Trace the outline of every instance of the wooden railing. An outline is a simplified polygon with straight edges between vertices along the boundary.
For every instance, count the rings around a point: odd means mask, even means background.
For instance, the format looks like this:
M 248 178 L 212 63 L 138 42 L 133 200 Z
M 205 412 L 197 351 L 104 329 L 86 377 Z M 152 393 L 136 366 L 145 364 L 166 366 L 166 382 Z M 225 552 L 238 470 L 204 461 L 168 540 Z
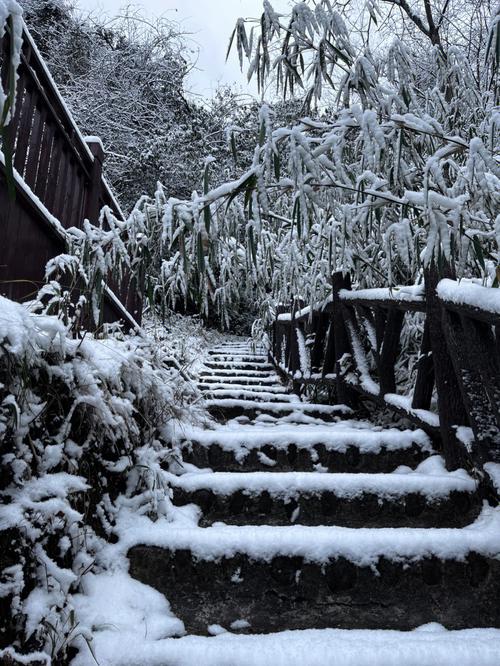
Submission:
M 479 469 L 488 461 L 500 461 L 500 290 L 446 280 L 438 283 L 428 271 L 426 291 L 407 288 L 352 291 L 349 277 L 336 272 L 332 279 L 332 298 L 322 309 L 314 311 L 295 300 L 290 309 L 280 308 L 273 324 L 270 356 L 277 369 L 300 391 L 308 384 L 325 384 L 335 389 L 337 401 L 355 407 L 360 399 L 367 398 L 404 416 L 428 432 L 441 447 L 449 469 L 464 466 Z M 406 317 L 417 318 L 412 330 L 417 331 L 411 340 L 412 353 L 401 347 L 401 335 Z M 398 388 L 396 367 L 398 363 L 405 385 Z M 412 357 L 415 361 L 414 373 L 407 367 Z
M 5 165 L 0 161 L 0 292 L 16 301 L 30 298 L 42 284 L 47 260 L 66 250 L 64 230 L 73 227 L 81 228 L 85 217 L 95 224 L 102 206 L 108 205 L 117 217 L 123 219 L 123 214 L 102 174 L 104 152 L 99 141 L 86 141 L 79 131 L 29 33 L 24 31 L 20 66 L 19 67 L 15 111 L 6 131 L 4 152 L 10 151 L 13 156 L 16 196 L 14 200 L 8 194 Z M 118 299 L 106 298 L 105 315 L 107 320 L 125 319 L 131 324 L 130 313 L 140 318 L 140 299 L 136 293 L 118 294 Z M 8 30 L 0 42 L 2 58 L 1 81 L 6 82 L 10 38 Z M 115 285 L 115 292 L 121 290 Z

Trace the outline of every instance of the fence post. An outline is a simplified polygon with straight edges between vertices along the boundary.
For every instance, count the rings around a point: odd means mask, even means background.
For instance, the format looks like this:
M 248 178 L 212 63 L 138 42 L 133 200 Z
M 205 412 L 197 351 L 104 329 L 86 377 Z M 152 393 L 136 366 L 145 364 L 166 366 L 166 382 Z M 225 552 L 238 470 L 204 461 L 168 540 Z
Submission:
M 94 224 L 96 224 L 99 218 L 101 194 L 102 170 L 105 155 L 102 144 L 99 140 L 87 140 L 86 142 L 94 158 L 86 200 L 84 217 Z
M 301 301 L 296 299 L 292 299 L 291 316 L 291 320 L 289 330 L 290 339 L 289 348 L 289 355 L 287 361 L 289 370 L 292 376 L 292 389 L 295 394 L 300 395 L 301 391 L 301 383 L 295 379 L 296 372 L 301 370 L 300 361 L 299 344 L 297 334 L 297 328 L 296 313 L 301 307 Z
M 436 264 L 434 262 L 424 271 L 427 316 L 434 369 L 438 411 L 440 419 L 440 429 L 443 448 L 443 455 L 448 469 L 454 469 L 465 466 L 467 458 L 463 444 L 457 439 L 455 426 L 467 425 L 467 417 L 453 363 L 449 352 L 443 327 L 443 311 L 436 290 L 440 277 Z M 450 267 L 446 267 L 442 277 L 453 277 Z
M 342 272 L 335 272 L 332 276 L 332 290 L 333 310 L 326 354 L 325 355 L 325 362 L 327 369 L 333 365 L 336 375 L 336 381 L 337 399 L 339 403 L 354 407 L 357 403 L 357 397 L 355 393 L 344 381 L 341 375 L 341 366 L 340 361 L 344 354 L 352 354 L 345 322 L 343 306 L 338 293 L 343 289 L 351 290 L 351 282 L 350 275 Z
M 329 315 L 322 311 L 318 313 L 312 312 L 311 328 L 314 335 L 314 340 L 311 352 L 311 372 L 318 372 L 321 368 L 324 357 L 326 346 L 326 337 L 328 333 L 329 321 Z

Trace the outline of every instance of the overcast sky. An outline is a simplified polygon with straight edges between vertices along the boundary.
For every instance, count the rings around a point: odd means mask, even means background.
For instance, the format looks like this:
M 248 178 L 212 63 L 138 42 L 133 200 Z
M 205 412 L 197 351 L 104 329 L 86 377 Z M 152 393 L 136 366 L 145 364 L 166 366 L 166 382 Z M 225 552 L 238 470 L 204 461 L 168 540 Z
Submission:
M 197 70 L 191 73 L 187 85 L 193 93 L 209 97 L 219 83 L 236 83 L 241 90 L 255 92 L 255 86 L 249 89 L 246 83 L 246 77 L 240 73 L 236 52 L 232 52 L 226 64 L 225 57 L 230 35 L 238 17 L 259 17 L 262 11 L 262 0 L 142 0 L 138 2 L 127 2 L 127 0 L 77 0 L 82 10 L 99 10 L 110 16 L 116 15 L 122 7 L 128 4 L 143 8 L 148 17 L 164 15 L 178 22 L 188 32 L 193 34 L 190 36 L 192 48 L 199 51 Z M 288 0 L 273 0 L 272 4 L 276 10 L 284 10 L 288 5 Z

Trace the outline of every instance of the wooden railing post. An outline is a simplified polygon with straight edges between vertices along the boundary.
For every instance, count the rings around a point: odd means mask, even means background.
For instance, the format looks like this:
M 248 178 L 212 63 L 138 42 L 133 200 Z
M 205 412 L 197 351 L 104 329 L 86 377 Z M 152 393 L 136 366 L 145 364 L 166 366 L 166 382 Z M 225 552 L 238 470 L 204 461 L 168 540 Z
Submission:
M 281 363 L 283 355 L 283 342 L 286 335 L 284 332 L 284 324 L 279 320 L 279 315 L 280 315 L 288 311 L 284 305 L 278 305 L 276 309 L 276 318 L 273 324 L 273 350 L 274 360 L 277 365 Z
M 379 365 L 380 395 L 383 396 L 388 393 L 394 393 L 396 390 L 395 367 L 404 317 L 404 312 L 396 308 L 390 308 L 387 315 L 385 329 L 379 355 Z
M 332 276 L 332 290 L 333 310 L 325 357 L 325 369 L 329 372 L 334 369 L 336 374 L 336 382 L 337 398 L 338 402 L 352 407 L 357 404 L 357 397 L 354 391 L 348 387 L 343 379 L 340 361 L 344 355 L 352 353 L 344 316 L 344 307 L 339 297 L 339 292 L 343 289 L 351 290 L 351 282 L 350 275 L 339 272 L 335 272 Z
M 84 217 L 92 223 L 96 224 L 99 218 L 100 208 L 100 203 L 102 191 L 102 171 L 105 154 L 102 145 L 100 141 L 87 141 L 87 144 L 94 158 L 90 179 L 89 188 L 87 192 Z
M 475 445 L 472 455 L 473 462 L 479 468 L 486 462 L 500 462 L 500 360 L 496 351 L 495 340 L 491 326 L 487 323 L 447 309 L 445 304 L 442 311 L 446 338 L 454 365 L 464 404 L 470 419 L 470 425 L 474 433 Z
M 328 332 L 329 320 L 329 316 L 326 312 L 320 311 L 322 312 L 312 312 L 311 330 L 314 335 L 314 340 L 311 352 L 311 372 L 318 372 L 324 363 L 324 357 L 326 345 L 326 337 Z
M 425 269 L 425 285 L 427 317 L 437 393 L 437 400 L 444 459 L 448 469 L 455 469 L 466 465 L 467 458 L 463 444 L 457 439 L 456 430 L 457 426 L 467 425 L 467 418 L 452 359 L 450 355 L 443 327 L 443 311 L 436 290 L 440 278 L 437 267 L 434 263 L 429 267 Z M 443 277 L 454 277 L 448 269 L 449 275 Z
M 431 405 L 432 396 L 434 385 L 434 361 L 433 361 L 428 319 L 426 318 L 423 331 L 419 357 L 417 363 L 417 373 L 412 402 L 412 409 L 429 409 Z
M 297 310 L 299 310 L 301 306 L 301 302 L 295 299 L 292 301 L 291 314 L 291 320 L 289 330 L 289 342 L 287 362 L 288 368 L 292 376 L 292 390 L 299 395 L 301 391 L 301 383 L 295 380 L 295 375 L 301 368 L 300 361 L 299 342 L 298 344 L 297 329 L 298 325 L 296 319 Z

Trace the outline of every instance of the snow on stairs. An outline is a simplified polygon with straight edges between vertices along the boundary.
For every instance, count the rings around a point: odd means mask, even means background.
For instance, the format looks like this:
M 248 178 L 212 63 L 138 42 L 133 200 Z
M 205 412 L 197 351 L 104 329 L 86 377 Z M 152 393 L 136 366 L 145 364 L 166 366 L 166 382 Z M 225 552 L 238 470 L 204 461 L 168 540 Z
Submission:
M 177 523 L 134 534 L 128 553 L 131 575 L 163 592 L 190 633 L 206 634 L 209 626 L 216 624 L 246 633 L 264 633 L 293 629 L 410 629 L 434 621 L 451 628 L 500 626 L 500 512 L 480 503 L 475 481 L 462 470 L 448 472 L 423 431 L 378 427 L 351 419 L 342 421 L 343 408 L 308 405 L 291 396 L 284 400 L 284 389 L 273 372 L 263 365 L 262 354 L 235 343 L 212 351 L 209 370 L 201 372 L 199 381 L 212 411 L 222 422 L 209 431 L 194 427 L 186 432 L 182 450 L 187 472 L 171 478 L 174 505 L 198 505 L 199 523 Z M 238 382 L 225 381 L 223 371 Z

